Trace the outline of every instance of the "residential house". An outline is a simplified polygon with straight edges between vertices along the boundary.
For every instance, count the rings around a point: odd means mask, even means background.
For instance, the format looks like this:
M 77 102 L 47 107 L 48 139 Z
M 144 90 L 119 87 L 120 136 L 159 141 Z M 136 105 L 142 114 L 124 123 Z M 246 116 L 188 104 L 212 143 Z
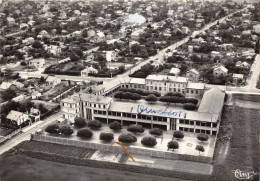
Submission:
M 94 68 L 91 66 L 92 67 L 88 67 L 81 71 L 81 76 L 88 76 L 89 73 L 96 74 L 98 73 L 98 70 Z
M 27 38 L 23 40 L 22 39 L 22 43 L 26 45 L 30 45 L 34 42 L 34 38 L 32 37 L 28 37 L 30 38 Z
M 232 78 L 233 78 L 234 83 L 236 83 L 236 84 L 243 81 L 244 77 L 244 75 L 242 74 L 233 74 Z
M 187 27 L 182 27 L 182 33 L 184 34 L 188 34 L 190 31 L 191 30 Z
M 165 61 L 161 60 L 163 59 L 158 60 L 160 59 L 156 59 L 151 65 L 157 68 L 160 66 L 161 66 L 166 63 L 165 62 Z
M 220 52 L 216 51 L 212 51 L 211 53 L 211 57 L 215 58 L 216 57 L 220 57 L 221 59 L 222 56 Z
M 16 110 L 11 110 L 7 116 L 6 119 L 12 123 L 13 125 L 20 126 L 24 123 L 29 123 L 30 121 L 30 119 L 28 115 L 21 112 L 15 111 Z
M 194 82 L 198 82 L 198 81 L 200 74 L 197 70 L 193 69 L 190 70 L 186 72 L 186 77 L 187 77 L 189 81 Z
M 253 26 L 253 30 L 256 34 L 260 34 L 260 24 L 257 24 Z
M 223 76 L 227 76 L 228 74 L 228 69 L 223 66 L 219 66 L 221 67 L 215 67 L 213 70 L 213 76 L 216 77 Z
M 25 23 L 22 23 L 18 26 L 21 27 L 19 28 L 23 30 L 28 28 L 29 26 L 29 25 Z
M 32 107 L 30 110 L 29 118 L 30 118 L 31 123 L 38 121 L 40 121 L 40 110 L 38 109 L 36 109 Z
M 32 99 L 35 100 L 33 99 L 38 99 L 42 94 L 41 93 L 37 91 L 33 91 L 31 94 Z
M 44 66 L 45 64 L 45 59 L 41 58 L 37 58 L 39 59 L 33 59 L 29 60 L 29 66 L 33 66 L 38 69 Z
M 50 38 L 50 34 L 45 30 L 43 30 L 38 34 L 37 38 L 40 38 L 41 39 L 45 37 L 48 38 Z
M 16 23 L 15 22 L 14 18 L 10 17 L 7 17 L 7 20 L 8 26 L 12 26 Z
M 105 34 L 103 32 L 99 31 L 98 31 L 95 38 L 96 43 L 99 43 L 105 41 Z
M 48 76 L 46 80 L 46 84 L 49 85 L 53 86 L 53 87 L 61 83 L 61 79 L 53 76 Z
M 0 86 L 0 89 L 5 90 L 9 89 L 12 85 L 12 83 L 10 82 L 2 82 Z
M 87 21 L 89 18 L 89 14 L 84 12 L 80 15 L 82 16 L 79 18 L 83 21 Z
M 115 61 L 117 56 L 117 52 L 115 51 L 106 51 L 106 58 L 107 62 Z
M 180 73 L 180 69 L 178 68 L 173 67 L 173 69 L 172 67 L 169 73 L 171 75 L 173 75 L 178 76 Z
M 67 14 L 63 11 L 62 11 L 59 16 L 59 19 L 67 19 Z

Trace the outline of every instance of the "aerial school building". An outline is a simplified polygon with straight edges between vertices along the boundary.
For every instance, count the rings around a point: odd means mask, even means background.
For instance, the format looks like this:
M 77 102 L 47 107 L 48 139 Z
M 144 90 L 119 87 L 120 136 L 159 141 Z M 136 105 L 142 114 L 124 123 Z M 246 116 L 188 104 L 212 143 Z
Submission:
M 194 83 L 189 83 L 184 77 L 180 78 L 173 76 L 163 76 L 153 75 L 143 79 L 130 78 L 122 79 L 115 79 L 109 82 L 105 85 L 99 86 L 95 93 L 96 94 L 77 93 L 61 101 L 61 110 L 63 113 L 64 118 L 69 119 L 82 116 L 88 120 L 97 120 L 108 124 L 114 121 L 118 121 L 123 125 L 135 124 L 137 123 L 142 125 L 147 128 L 153 128 L 157 127 L 166 130 L 178 130 L 195 133 L 203 133 L 216 136 L 220 123 L 225 94 L 217 85 L 207 89 L 204 84 Z M 168 92 L 182 92 L 188 97 L 193 97 L 202 96 L 202 97 L 197 110 L 192 111 L 184 110 L 181 105 L 167 105 L 164 103 L 158 101 L 155 103 L 151 104 L 144 100 L 135 101 L 125 100 L 117 100 L 108 96 L 117 91 L 121 88 L 137 88 L 149 90 L 154 90 L 164 94 Z

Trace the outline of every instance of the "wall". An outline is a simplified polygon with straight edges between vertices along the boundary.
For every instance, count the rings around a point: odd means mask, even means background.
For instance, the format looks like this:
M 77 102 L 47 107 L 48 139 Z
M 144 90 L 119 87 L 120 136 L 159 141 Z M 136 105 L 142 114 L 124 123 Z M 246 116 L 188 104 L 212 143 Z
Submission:
M 211 163 L 213 159 L 213 157 L 199 156 L 188 155 L 172 153 L 172 151 L 157 151 L 153 149 L 146 148 L 142 148 L 131 146 L 127 146 L 125 145 L 130 154 L 137 155 L 151 156 L 170 159 L 176 160 L 179 159 L 179 160 L 194 161 L 209 163 Z M 112 151 L 110 145 L 106 144 L 93 143 L 89 142 L 74 140 L 69 139 L 65 138 L 59 138 L 50 136 L 40 135 L 31 134 L 31 140 L 47 142 L 60 144 L 67 145 L 83 147 L 91 148 L 105 151 L 118 152 L 124 152 L 124 151 L 121 147 L 117 146 L 116 145 L 112 147 Z

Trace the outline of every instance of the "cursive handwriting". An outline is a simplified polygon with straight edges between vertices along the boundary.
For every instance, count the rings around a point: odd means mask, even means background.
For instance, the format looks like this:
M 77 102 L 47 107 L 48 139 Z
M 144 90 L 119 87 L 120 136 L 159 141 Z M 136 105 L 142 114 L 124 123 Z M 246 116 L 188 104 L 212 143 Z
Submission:
M 177 117 L 181 117 L 182 114 L 183 118 L 186 118 L 186 115 L 187 113 L 181 111 L 175 112 L 170 111 L 172 110 L 168 111 L 167 109 L 162 110 L 164 109 L 157 109 L 157 110 L 147 107 L 144 106 L 139 104 L 137 107 L 137 110 L 138 114 L 146 113 L 147 114 L 154 114 L 165 115 Z
M 232 170 L 232 171 L 235 175 L 236 178 L 241 179 L 249 179 L 255 175 L 258 174 L 253 171 L 254 172 L 248 172 L 242 171 L 238 169 L 236 170 Z

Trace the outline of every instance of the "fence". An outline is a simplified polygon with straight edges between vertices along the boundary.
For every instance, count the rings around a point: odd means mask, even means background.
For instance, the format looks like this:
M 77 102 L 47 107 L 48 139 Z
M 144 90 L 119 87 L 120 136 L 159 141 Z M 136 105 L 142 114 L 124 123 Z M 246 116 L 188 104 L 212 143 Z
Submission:
M 84 147 L 101 150 L 104 151 L 109 151 L 117 153 L 123 153 L 124 151 L 121 147 L 114 145 L 111 150 L 111 146 L 107 144 L 103 144 L 87 142 L 85 141 L 73 140 L 65 138 L 59 138 L 50 136 L 42 135 L 31 134 L 31 140 L 46 142 L 54 143 L 58 144 L 76 146 L 80 147 Z M 134 146 L 126 146 L 130 154 L 157 157 L 170 159 L 177 160 L 196 161 L 200 162 L 211 163 L 214 157 L 198 156 L 189 155 L 173 153 L 169 151 L 158 151 L 153 149 L 136 147 Z

